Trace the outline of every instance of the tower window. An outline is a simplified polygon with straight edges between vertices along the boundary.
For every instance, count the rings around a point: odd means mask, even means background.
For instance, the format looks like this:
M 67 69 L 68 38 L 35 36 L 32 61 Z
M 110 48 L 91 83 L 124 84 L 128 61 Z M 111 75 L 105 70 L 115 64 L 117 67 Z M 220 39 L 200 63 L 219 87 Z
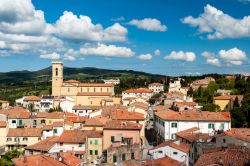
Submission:
M 58 76 L 58 68 L 56 68 L 55 71 L 56 74 L 54 75 Z
M 70 88 L 68 88 L 68 92 L 70 92 Z

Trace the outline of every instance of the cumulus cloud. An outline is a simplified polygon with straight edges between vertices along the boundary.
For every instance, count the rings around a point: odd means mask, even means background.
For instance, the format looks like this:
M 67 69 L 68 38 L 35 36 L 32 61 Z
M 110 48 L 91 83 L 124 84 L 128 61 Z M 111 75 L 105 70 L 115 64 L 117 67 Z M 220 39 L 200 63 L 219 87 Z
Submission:
M 169 55 L 165 56 L 164 59 L 169 60 L 180 60 L 185 61 L 192 62 L 194 61 L 196 57 L 195 53 L 191 52 L 185 52 L 181 51 L 177 52 L 176 51 L 172 51 Z
M 236 65 L 240 65 L 244 62 L 243 61 L 248 59 L 245 52 L 237 48 L 231 48 L 233 49 L 225 50 L 220 50 L 218 54 L 219 54 L 219 55 L 224 61 L 230 63 L 228 64 Z
M 160 55 L 161 53 L 159 49 L 158 49 L 154 51 L 154 55 Z
M 40 58 L 45 59 L 57 60 L 60 59 L 60 55 L 58 53 L 54 52 L 49 54 L 44 54 L 40 55 Z
M 82 55 L 92 55 L 108 57 L 121 57 L 125 58 L 132 57 L 135 53 L 129 48 L 125 47 L 121 47 L 114 45 L 107 45 L 99 43 L 98 42 L 97 46 L 84 46 L 80 48 L 80 52 L 78 52 Z
M 152 59 L 152 55 L 150 54 L 142 54 L 137 57 L 137 58 L 141 60 L 151 60 Z
M 134 19 L 127 23 L 130 25 L 133 25 L 140 29 L 146 30 L 149 31 L 158 31 L 162 32 L 167 30 L 167 26 L 162 24 L 160 21 L 160 20 L 153 18 L 144 18 L 146 19 L 138 20 L 139 19 Z
M 212 6 L 208 4 L 204 7 L 204 13 L 202 13 L 199 17 L 195 18 L 191 16 L 185 17 L 182 21 L 183 23 L 188 24 L 194 27 L 198 27 L 200 33 L 204 33 L 207 34 L 207 38 L 210 39 L 234 38 L 246 37 L 250 37 L 250 15 L 246 16 L 241 19 L 237 19 L 227 14 L 223 13 L 223 11 L 219 10 Z
M 215 57 L 217 56 L 214 54 L 215 53 L 205 51 L 205 52 L 202 53 L 202 56 L 206 58 L 206 63 L 211 65 L 219 67 L 220 65 L 221 67 L 221 63 L 219 59 Z
M 115 41 L 126 41 L 127 39 L 127 29 L 119 24 L 120 23 L 116 23 L 109 27 L 105 29 L 103 28 L 101 24 L 93 24 L 91 18 L 87 16 L 81 15 L 79 17 L 71 12 L 67 11 L 66 10 L 56 23 L 55 25 L 56 29 L 56 34 L 61 37 L 63 37 L 67 39 L 78 41 L 95 41 L 99 42 L 110 41 L 108 42 Z

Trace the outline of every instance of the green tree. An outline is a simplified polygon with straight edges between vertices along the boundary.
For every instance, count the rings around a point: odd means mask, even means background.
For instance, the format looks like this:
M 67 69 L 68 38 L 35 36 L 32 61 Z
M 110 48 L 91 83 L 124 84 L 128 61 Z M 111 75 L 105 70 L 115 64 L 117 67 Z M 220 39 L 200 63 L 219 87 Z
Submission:
M 8 166 L 12 166 L 13 164 L 11 160 L 11 159 L 20 157 L 22 155 L 22 151 L 21 153 L 18 149 L 15 149 L 7 152 L 1 157 L 0 161 L 0 165 Z
M 203 105 L 202 110 L 205 111 L 209 111 L 213 112 L 220 111 L 220 107 L 218 105 L 211 103 L 207 103 Z

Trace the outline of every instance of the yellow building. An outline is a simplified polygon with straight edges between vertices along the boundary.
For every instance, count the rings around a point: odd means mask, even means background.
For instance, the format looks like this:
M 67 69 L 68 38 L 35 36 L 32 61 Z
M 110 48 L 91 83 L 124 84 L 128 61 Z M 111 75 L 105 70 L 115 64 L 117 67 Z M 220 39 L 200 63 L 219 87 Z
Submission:
M 113 97 L 115 93 L 114 92 L 114 84 L 94 83 L 82 83 L 78 81 L 74 80 L 63 81 L 63 63 L 61 62 L 52 62 L 52 95 L 55 96 L 69 96 L 75 99 L 75 105 L 84 105 L 99 106 L 103 103 L 103 99 L 107 99 L 113 100 L 114 103 L 119 102 L 121 101 L 117 100 Z
M 214 104 L 218 105 L 219 106 L 221 110 L 230 111 L 233 107 L 233 101 L 232 97 L 228 95 L 229 96 L 217 96 L 213 98 L 214 102 Z

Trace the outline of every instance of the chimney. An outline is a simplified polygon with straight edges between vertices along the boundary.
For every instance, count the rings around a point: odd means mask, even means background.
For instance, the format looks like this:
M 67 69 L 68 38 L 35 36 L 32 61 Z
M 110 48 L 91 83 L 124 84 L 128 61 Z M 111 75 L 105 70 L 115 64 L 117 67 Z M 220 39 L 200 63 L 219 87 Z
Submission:
M 26 164 L 27 162 L 27 157 L 25 156 L 24 155 L 23 162 L 24 163 Z

